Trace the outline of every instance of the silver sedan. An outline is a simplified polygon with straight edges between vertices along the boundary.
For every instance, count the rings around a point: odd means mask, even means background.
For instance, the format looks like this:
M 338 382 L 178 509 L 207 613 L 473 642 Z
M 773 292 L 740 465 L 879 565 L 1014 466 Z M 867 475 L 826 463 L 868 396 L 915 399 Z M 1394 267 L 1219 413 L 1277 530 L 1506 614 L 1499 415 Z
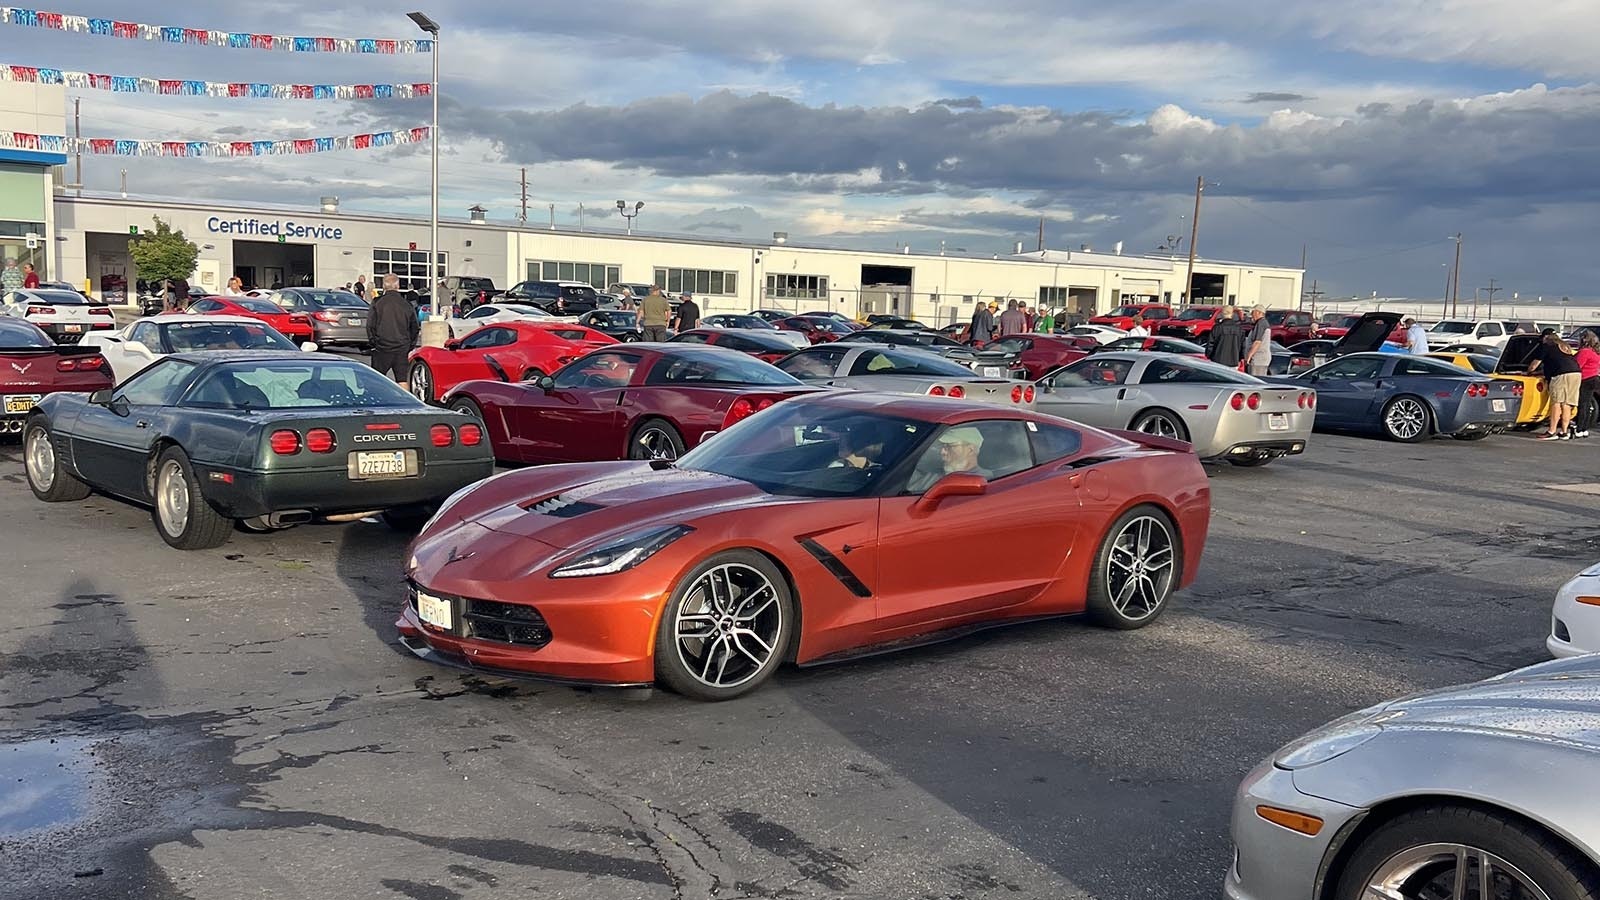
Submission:
M 1036 391 L 1032 384 L 1004 379 L 979 377 L 966 367 L 922 350 L 875 344 L 859 344 L 840 341 L 799 350 L 774 364 L 796 378 L 810 383 L 851 389 L 950 397 L 1008 405 L 1031 405 Z
M 1382 704 L 1342 718 L 1291 743 L 1250 773 L 1238 791 L 1233 812 L 1235 860 L 1224 882 L 1229 900 L 1586 900 L 1600 894 L 1600 815 L 1594 803 L 1600 773 L 1600 656 L 1592 655 L 1531 667 L 1477 683 Z
M 1041 411 L 1097 427 L 1138 431 L 1191 443 L 1200 458 L 1225 460 L 1239 466 L 1261 466 L 1281 456 L 1303 453 L 1310 438 L 1315 414 L 1316 393 L 1309 387 L 1276 385 L 1203 360 L 1163 353 L 1131 351 L 1095 353 L 1055 371 L 1038 381 L 1034 407 Z

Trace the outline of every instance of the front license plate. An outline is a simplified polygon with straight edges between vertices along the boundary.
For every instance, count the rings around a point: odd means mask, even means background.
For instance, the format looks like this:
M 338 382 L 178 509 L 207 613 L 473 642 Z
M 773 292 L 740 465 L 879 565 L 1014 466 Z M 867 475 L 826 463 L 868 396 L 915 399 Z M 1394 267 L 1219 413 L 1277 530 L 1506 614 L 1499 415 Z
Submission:
M 41 395 L 4 395 L 4 414 L 17 414 L 29 412 L 41 398 Z
M 365 320 L 358 318 L 346 319 L 344 323 L 348 326 L 359 326 L 363 324 Z
M 1503 399 L 1494 399 L 1492 402 L 1492 409 L 1496 412 L 1503 412 L 1507 410 L 1507 402 Z
M 983 377 L 1004 377 L 1007 371 L 1001 367 L 985 366 L 982 371 Z
M 354 476 L 358 478 L 393 476 L 405 476 L 408 472 L 406 451 L 362 451 L 356 453 Z
M 453 611 L 452 604 L 447 600 L 418 590 L 417 595 L 417 610 L 419 618 L 425 623 L 446 631 L 453 629 Z
M 1289 430 L 1290 424 L 1286 413 L 1272 413 L 1268 415 L 1268 426 L 1271 431 L 1284 431 Z
M 82 325 L 68 324 L 64 326 L 64 331 L 67 333 L 82 333 Z

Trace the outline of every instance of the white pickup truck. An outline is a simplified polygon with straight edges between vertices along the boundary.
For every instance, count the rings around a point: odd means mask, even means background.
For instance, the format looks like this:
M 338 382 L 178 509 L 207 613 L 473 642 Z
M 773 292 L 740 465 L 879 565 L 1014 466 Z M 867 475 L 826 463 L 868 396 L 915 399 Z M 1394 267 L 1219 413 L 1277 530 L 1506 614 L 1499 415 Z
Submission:
M 1501 346 L 1516 329 L 1516 322 L 1499 320 L 1444 319 L 1427 328 L 1427 342 L 1430 348 L 1438 348 L 1459 344 L 1475 344 L 1487 346 Z

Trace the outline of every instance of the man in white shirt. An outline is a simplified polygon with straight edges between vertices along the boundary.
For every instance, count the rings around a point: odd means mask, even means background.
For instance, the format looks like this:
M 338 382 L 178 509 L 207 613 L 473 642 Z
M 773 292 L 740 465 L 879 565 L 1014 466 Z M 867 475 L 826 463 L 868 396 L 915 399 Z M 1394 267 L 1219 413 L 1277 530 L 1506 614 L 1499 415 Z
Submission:
M 1126 334 L 1132 337 L 1148 337 L 1151 333 L 1148 327 L 1145 326 L 1144 321 L 1142 317 L 1137 316 L 1132 320 L 1131 327 Z
M 1429 350 L 1427 342 L 1427 333 L 1421 324 L 1408 317 L 1402 322 L 1406 328 L 1406 346 L 1409 353 L 1419 355 L 1427 354 Z

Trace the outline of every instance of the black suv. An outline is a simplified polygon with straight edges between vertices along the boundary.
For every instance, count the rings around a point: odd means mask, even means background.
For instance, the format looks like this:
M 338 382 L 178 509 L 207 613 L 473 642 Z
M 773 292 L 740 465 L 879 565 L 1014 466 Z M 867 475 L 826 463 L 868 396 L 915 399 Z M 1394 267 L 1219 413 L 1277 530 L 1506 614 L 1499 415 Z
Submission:
M 637 312 L 628 310 L 600 309 L 585 314 L 579 318 L 579 323 L 602 332 L 621 341 L 628 342 L 641 341 L 643 337 Z
M 552 281 L 525 281 L 514 286 L 505 292 L 501 299 L 508 301 L 517 301 L 529 303 L 555 315 L 577 315 L 594 310 L 600 306 L 600 294 L 590 285 L 572 282 Z

